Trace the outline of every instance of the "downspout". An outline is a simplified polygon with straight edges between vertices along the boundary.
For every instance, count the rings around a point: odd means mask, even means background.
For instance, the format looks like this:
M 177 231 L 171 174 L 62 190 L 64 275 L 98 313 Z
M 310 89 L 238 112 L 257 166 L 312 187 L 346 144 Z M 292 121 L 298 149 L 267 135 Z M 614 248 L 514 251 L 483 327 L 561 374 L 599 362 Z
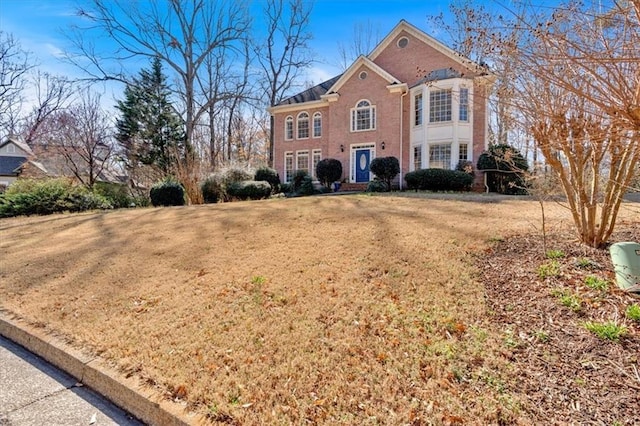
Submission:
M 400 162 L 400 171 L 399 188 L 400 192 L 403 188 L 403 131 L 403 127 L 404 123 L 403 118 L 403 98 L 408 94 L 408 90 L 401 94 L 400 103 Z

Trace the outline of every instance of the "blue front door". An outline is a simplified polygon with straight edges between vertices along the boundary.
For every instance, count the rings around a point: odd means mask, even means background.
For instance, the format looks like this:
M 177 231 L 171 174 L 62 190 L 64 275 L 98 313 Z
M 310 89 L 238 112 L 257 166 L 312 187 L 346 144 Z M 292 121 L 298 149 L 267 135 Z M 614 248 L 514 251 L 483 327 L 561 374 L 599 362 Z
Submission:
M 370 174 L 369 168 L 370 162 L 370 149 L 358 149 L 355 153 L 356 183 L 365 182 L 369 182 Z

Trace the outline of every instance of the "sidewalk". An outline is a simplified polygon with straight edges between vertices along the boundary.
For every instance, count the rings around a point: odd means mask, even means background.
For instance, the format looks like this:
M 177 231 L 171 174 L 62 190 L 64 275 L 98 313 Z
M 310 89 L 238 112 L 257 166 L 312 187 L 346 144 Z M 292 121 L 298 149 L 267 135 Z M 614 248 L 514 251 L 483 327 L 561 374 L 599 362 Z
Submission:
M 50 425 L 70 426 L 75 425 L 143 425 L 131 416 L 86 387 L 82 386 L 71 376 L 59 370 L 23 348 L 0 336 L 0 425 L 5 426 Z

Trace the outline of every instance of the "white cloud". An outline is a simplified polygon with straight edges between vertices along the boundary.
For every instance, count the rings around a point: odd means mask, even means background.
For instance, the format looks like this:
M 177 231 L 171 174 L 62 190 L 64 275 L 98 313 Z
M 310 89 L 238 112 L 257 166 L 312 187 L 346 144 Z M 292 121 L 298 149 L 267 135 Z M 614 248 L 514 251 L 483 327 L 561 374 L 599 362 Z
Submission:
M 306 75 L 306 81 L 310 82 L 314 84 L 318 84 L 328 80 L 341 73 L 336 68 L 332 67 L 323 68 L 317 67 L 312 67 L 307 70 Z

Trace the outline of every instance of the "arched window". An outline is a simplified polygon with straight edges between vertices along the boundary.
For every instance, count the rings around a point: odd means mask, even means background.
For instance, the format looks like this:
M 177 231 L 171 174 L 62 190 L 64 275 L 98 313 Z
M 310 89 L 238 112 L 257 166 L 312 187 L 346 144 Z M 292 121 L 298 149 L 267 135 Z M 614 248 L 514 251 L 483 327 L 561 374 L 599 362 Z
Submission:
M 297 118 L 297 139 L 304 139 L 309 137 L 309 114 L 306 112 L 301 112 Z
M 356 105 L 356 107 L 351 110 L 351 131 L 358 131 L 375 130 L 376 116 L 375 106 L 371 104 L 368 100 L 361 100 Z
M 313 116 L 313 136 L 314 138 L 321 137 L 322 135 L 322 117 L 320 112 L 316 112 Z
M 293 138 L 293 118 L 292 116 L 288 116 L 285 120 L 285 140 L 292 140 Z

